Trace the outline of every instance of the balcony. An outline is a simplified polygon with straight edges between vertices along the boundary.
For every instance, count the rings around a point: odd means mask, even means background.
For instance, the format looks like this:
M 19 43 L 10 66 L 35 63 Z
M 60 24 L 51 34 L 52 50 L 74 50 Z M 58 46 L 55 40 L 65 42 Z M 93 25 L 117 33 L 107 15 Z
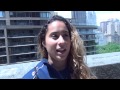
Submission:
M 16 45 L 8 46 L 9 47 L 18 47 L 29 46 L 36 46 L 38 44 L 24 44 L 22 45 L 21 43 L 20 45 Z
M 4 57 L 0 57 L 0 64 L 7 64 L 7 59 L 5 55 Z
M 6 46 L 0 46 L 0 48 L 6 48 Z
M 31 38 L 33 37 L 29 38 L 16 38 L 12 39 L 14 38 L 9 38 L 8 41 L 8 45 L 11 46 L 15 46 L 19 45 L 17 46 L 24 45 L 28 45 L 37 44 L 37 38 Z
M 7 25 L 6 28 L 9 29 L 29 29 L 34 28 L 39 29 L 43 27 L 43 25 Z
M 86 47 L 87 52 L 96 51 L 98 49 L 94 46 L 90 46 L 92 47 Z
M 13 25 L 19 25 L 17 26 L 22 25 L 22 26 L 26 25 L 24 26 L 28 25 L 32 25 L 37 26 L 35 25 L 39 26 L 37 25 L 43 25 L 47 22 L 47 18 L 46 20 L 41 20 L 39 19 L 41 18 L 36 18 L 40 20 L 32 20 L 31 20 L 29 17 L 29 20 L 10 20 L 10 24 Z M 33 17 L 33 19 L 34 19 L 34 18 Z
M 22 32 L 24 33 L 20 32 L 14 32 L 12 33 L 11 31 L 10 35 L 8 32 L 8 37 L 22 37 L 27 36 L 25 37 L 29 36 L 27 37 L 32 36 L 36 36 L 36 34 L 34 33 L 25 32 L 27 33 Z
M 2 41 L 0 38 L 0 47 L 3 46 L 5 46 L 5 40 L 3 39 Z
M 87 34 L 87 35 L 91 34 L 95 35 L 97 33 L 90 31 L 78 31 L 79 35 Z
M 5 39 L 4 35 L 2 38 L 0 35 L 0 39 Z
M 31 61 L 39 59 L 38 58 L 37 59 L 36 54 L 32 53 L 30 54 L 23 55 L 15 56 L 10 56 L 10 63 L 15 63 L 20 62 Z
M 38 36 L 20 36 L 14 35 L 14 37 L 7 37 L 11 39 L 22 38 L 31 38 L 32 37 L 33 38 Z
M 38 52 L 33 51 L 35 52 L 29 52 L 23 53 L 19 52 L 18 54 L 12 54 L 8 56 L 14 56 L 25 55 L 32 54 L 36 54 Z
M 4 20 L 0 20 L 0 26 L 5 26 L 6 24 L 6 20 L 2 19 Z
M 4 30 L 0 30 L 0 38 L 5 37 L 4 34 Z
M 24 54 L 37 53 L 36 47 L 34 46 L 24 46 L 22 47 L 12 47 L 10 48 L 9 46 L 9 54 L 12 55 L 19 55 Z
M 96 39 L 95 35 L 80 35 L 81 38 L 85 41 L 96 40 Z
M 7 55 L 3 54 L 3 56 L 0 52 L 0 58 L 5 57 L 7 57 Z M 4 52 L 3 51 L 3 53 L 4 53 Z M 1 64 L 1 63 L 0 62 L 0 64 Z
M 12 11 L 10 12 L 10 17 L 12 20 L 13 18 L 26 18 L 22 20 L 26 20 L 27 19 L 30 20 L 30 18 L 39 18 L 39 20 L 42 18 L 43 19 L 43 18 L 47 18 L 47 19 L 50 17 L 51 13 L 47 11 L 47 12 L 44 11 L 44 12 L 41 12 L 41 11 L 35 11 L 35 12 L 32 11 L 31 12 L 28 12 L 28 11 L 27 12 L 26 11 L 23 11 L 21 12 L 19 11 L 19 12 L 18 11 Z M 29 18 L 29 19 L 28 18 Z M 16 20 L 16 19 L 15 20 Z M 20 20 L 21 20 L 21 19 Z
M 5 48 L 0 48 L 0 57 L 2 55 L 6 55 L 6 51 Z
M 27 30 L 21 29 L 23 30 L 8 30 L 8 38 L 17 38 L 18 36 L 18 38 L 31 37 L 36 37 L 38 35 L 39 31 L 40 30 Z
M 85 48 L 86 47 L 96 46 L 98 44 L 94 41 L 85 41 L 84 44 Z

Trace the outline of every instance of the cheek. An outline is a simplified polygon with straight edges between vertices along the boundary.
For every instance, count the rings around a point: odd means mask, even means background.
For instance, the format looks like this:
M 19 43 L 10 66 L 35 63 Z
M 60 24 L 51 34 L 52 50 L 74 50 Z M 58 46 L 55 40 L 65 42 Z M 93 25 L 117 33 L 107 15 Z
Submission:
M 46 44 L 45 45 L 47 50 L 55 49 L 57 44 L 56 43 L 54 40 L 50 39 L 47 39 L 46 37 L 46 43 L 45 41 Z

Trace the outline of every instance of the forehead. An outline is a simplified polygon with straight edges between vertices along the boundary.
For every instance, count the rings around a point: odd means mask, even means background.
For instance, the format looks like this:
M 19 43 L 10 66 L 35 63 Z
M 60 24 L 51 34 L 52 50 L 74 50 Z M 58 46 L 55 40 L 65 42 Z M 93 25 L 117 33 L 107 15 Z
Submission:
M 63 30 L 67 30 L 68 31 L 66 26 L 64 22 L 62 21 L 54 21 L 48 25 L 48 31 L 51 30 L 49 31 L 53 31 L 56 30 L 54 31 Z

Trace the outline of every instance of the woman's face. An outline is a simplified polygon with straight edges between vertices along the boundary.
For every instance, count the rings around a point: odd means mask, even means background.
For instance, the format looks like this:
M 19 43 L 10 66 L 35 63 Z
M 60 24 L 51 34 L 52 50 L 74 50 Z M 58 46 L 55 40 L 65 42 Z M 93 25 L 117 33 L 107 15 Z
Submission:
M 58 21 L 54 21 L 48 25 L 48 29 L 46 34 L 45 39 L 44 45 L 48 53 L 48 58 L 52 58 L 50 59 L 60 61 L 62 60 L 66 60 L 67 57 L 69 53 L 70 49 L 71 42 L 69 32 L 65 24 L 63 23 L 65 22 L 60 21 L 56 20 Z

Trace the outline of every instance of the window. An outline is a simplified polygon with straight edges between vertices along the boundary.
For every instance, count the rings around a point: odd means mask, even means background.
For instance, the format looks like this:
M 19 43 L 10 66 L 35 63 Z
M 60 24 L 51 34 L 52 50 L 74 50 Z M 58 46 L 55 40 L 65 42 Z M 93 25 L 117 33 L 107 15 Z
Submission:
M 0 64 L 6 64 L 7 62 L 7 58 L 5 57 L 0 57 Z
M 47 21 L 48 20 L 41 20 L 40 23 L 40 25 L 44 25 Z
M 0 30 L 0 37 L 4 37 L 4 30 Z
M 0 25 L 6 25 L 6 24 L 5 20 L 0 20 Z
M 50 16 L 50 13 L 47 13 L 47 18 L 51 17 Z
M 0 46 L 5 46 L 5 41 L 6 40 L 2 39 L 0 41 Z
M 13 11 L 9 12 L 10 17 L 16 17 L 16 12 L 11 12 Z
M 34 48 L 36 47 L 32 46 L 30 47 L 31 51 L 34 51 L 36 49 Z
M 26 12 L 26 17 L 30 17 L 30 16 L 29 12 Z
M 11 25 L 29 25 L 29 20 L 12 20 L 10 21 Z
M 39 12 L 32 12 L 32 17 L 39 17 Z
M 5 12 L 4 11 L 0 11 L 0 17 L 5 17 Z
M 17 17 L 25 17 L 25 12 L 17 12 Z
M 5 55 L 6 53 L 6 52 L 5 48 L 0 48 L 0 55 Z
M 10 16 L 14 15 L 13 14 L 13 12 L 9 12 Z
M 33 24 L 32 20 L 29 20 L 29 25 L 33 25 Z
M 34 23 L 34 25 L 40 25 L 40 20 L 35 20 Z
M 47 17 L 47 13 L 43 13 L 43 17 L 46 18 Z
M 40 15 L 41 18 L 44 18 L 49 17 L 49 13 L 45 12 L 41 12 Z

